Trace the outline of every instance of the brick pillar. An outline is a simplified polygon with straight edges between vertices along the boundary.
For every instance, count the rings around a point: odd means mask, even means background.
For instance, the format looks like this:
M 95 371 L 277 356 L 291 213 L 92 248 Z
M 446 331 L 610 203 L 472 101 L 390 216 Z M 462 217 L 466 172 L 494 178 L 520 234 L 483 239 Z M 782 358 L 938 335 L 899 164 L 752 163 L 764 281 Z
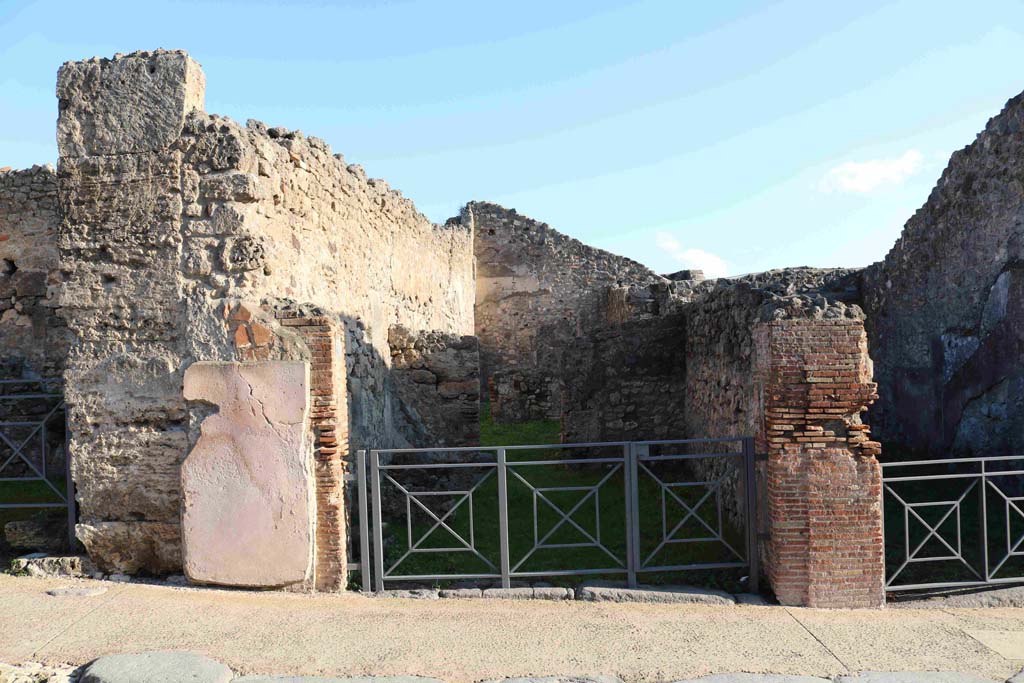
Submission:
M 881 509 L 881 469 L 876 458 L 880 451 L 879 443 L 869 440 L 869 427 L 861 422 L 860 415 L 877 396 L 862 321 L 846 319 L 826 320 L 792 319 L 759 324 L 755 329 L 755 375 L 759 395 L 758 452 L 767 453 L 765 473 L 769 540 L 766 555 L 766 574 L 781 604 L 833 608 L 876 607 L 884 605 L 884 558 Z
M 347 560 L 346 556 L 347 534 L 344 495 L 344 479 L 343 454 L 348 451 L 348 423 L 346 410 L 339 411 L 339 401 L 344 405 L 347 394 L 342 326 L 329 318 L 322 316 L 303 317 L 289 312 L 279 312 L 280 323 L 301 334 L 311 353 L 311 423 L 315 437 L 314 452 L 317 515 L 316 538 L 316 589 L 323 591 L 344 590 L 347 580 Z

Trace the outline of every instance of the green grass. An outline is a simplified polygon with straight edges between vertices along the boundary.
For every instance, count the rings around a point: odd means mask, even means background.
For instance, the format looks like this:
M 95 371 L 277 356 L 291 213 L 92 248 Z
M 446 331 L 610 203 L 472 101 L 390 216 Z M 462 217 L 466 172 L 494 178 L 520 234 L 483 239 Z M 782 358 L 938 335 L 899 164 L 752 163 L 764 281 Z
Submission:
M 558 420 L 545 420 L 514 424 L 503 424 L 494 422 L 491 415 L 489 402 L 482 402 L 480 409 L 480 446 L 489 446 L 547 444 L 555 444 L 560 442 L 560 424 Z
M 510 565 L 514 567 L 525 558 L 517 571 L 548 571 L 586 568 L 599 569 L 622 568 L 617 559 L 625 562 L 626 547 L 624 471 L 613 463 L 586 465 L 524 465 L 509 468 L 508 491 Z M 419 479 L 401 480 L 402 471 L 393 471 L 395 478 L 412 490 L 467 489 L 482 481 L 471 498 L 459 505 L 445 523 L 456 533 L 472 543 L 479 553 L 496 567 L 500 565 L 497 477 L 493 468 L 462 470 L 464 480 L 430 481 Z M 495 424 L 485 403 L 482 407 L 481 442 L 485 446 L 559 443 L 558 421 L 540 421 L 516 424 Z M 398 567 L 394 574 L 460 574 L 497 573 L 485 561 L 467 551 L 410 554 Z M 640 477 L 641 558 L 646 559 L 658 547 L 662 522 L 660 485 L 644 472 Z M 737 560 L 725 547 L 715 541 L 665 545 L 652 559 L 651 566 Z M 390 487 L 391 505 L 385 505 L 386 537 L 385 567 L 390 567 L 408 551 L 405 503 L 395 487 L 385 480 L 385 498 Z M 641 574 L 643 583 L 690 583 L 739 591 L 742 569 Z M 553 505 L 534 495 L 533 489 L 567 489 L 593 486 L 603 481 L 597 496 L 591 495 L 570 519 L 600 541 L 613 556 L 596 547 L 542 548 L 531 552 L 535 542 L 534 507 L 536 503 L 536 532 L 538 540 L 551 532 L 544 545 L 593 543 L 582 531 L 563 521 L 555 507 L 567 512 L 587 496 L 587 491 L 559 490 L 543 492 Z M 509 451 L 509 462 L 580 457 L 605 457 L 619 454 L 618 448 L 607 451 L 567 451 L 560 449 Z M 456 547 L 460 543 L 449 531 L 438 527 L 418 548 L 435 549 Z M 412 503 L 413 543 L 435 524 L 427 513 Z M 419 498 L 440 518 L 458 499 L 457 495 Z M 713 528 L 718 528 L 717 513 L 713 496 L 700 509 L 700 518 Z M 687 514 L 684 508 L 669 498 L 666 509 L 669 530 Z M 708 535 L 700 524 L 691 518 L 676 533 L 679 538 Z M 743 555 L 744 549 L 742 533 L 724 521 L 726 540 Z M 673 489 L 691 507 L 707 490 L 697 487 Z M 688 479 L 684 471 L 669 471 L 662 465 L 654 472 L 667 481 Z M 581 580 L 579 576 L 547 579 L 554 583 L 571 586 Z M 597 578 L 624 579 L 625 573 L 608 573 Z

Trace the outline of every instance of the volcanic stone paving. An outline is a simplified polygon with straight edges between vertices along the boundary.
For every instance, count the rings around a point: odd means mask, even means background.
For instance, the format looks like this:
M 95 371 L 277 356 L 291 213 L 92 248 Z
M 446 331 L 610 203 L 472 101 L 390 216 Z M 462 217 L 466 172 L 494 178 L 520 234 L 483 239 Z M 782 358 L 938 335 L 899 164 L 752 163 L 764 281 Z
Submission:
M 142 653 L 105 656 L 77 670 L 49 668 L 34 664 L 15 668 L 0 665 L 0 683 L 24 683 L 76 681 L 80 683 L 387 683 L 445 683 L 439 679 L 415 676 L 359 677 L 321 677 L 278 675 L 263 675 L 234 677 L 230 669 L 217 661 L 190 652 L 146 652 Z M 677 683 L 996 683 L 991 680 L 967 674 L 947 672 L 865 672 L 829 679 L 815 677 L 741 673 L 712 675 L 694 679 L 683 679 Z M 620 678 L 607 675 L 578 676 L 524 677 L 488 680 L 482 683 L 624 683 Z M 1024 677 L 1023 671 L 1007 683 L 1016 683 Z

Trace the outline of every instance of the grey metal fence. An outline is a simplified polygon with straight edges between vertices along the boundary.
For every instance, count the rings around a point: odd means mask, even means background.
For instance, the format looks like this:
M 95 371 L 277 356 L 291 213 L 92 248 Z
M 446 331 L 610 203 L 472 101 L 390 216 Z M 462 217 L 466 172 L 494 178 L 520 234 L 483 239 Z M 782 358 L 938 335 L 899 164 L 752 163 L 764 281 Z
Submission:
M 0 510 L 66 510 L 67 537 L 69 545 L 74 543 L 74 528 L 76 517 L 74 487 L 70 472 L 64 402 L 62 394 L 51 391 L 42 381 L 22 379 L 0 380 Z
M 965 587 L 1024 582 L 1024 456 L 1018 455 L 883 463 L 883 514 L 885 529 L 887 591 Z
M 746 569 L 749 590 L 757 591 L 758 564 L 756 547 L 754 453 L 751 438 L 420 449 L 384 449 L 357 452 L 359 506 L 360 566 L 363 590 L 381 591 L 397 582 L 497 580 L 506 588 L 516 579 L 583 575 L 621 575 L 634 587 L 640 575 L 695 570 Z M 700 461 L 716 460 L 717 467 L 693 467 Z M 743 522 L 738 529 L 731 521 L 739 517 Z

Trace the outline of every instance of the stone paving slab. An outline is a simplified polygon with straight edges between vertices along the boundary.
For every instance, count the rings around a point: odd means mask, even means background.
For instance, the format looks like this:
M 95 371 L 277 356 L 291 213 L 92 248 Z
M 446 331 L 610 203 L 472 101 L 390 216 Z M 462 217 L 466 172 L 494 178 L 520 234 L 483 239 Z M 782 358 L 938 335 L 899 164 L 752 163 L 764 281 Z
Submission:
M 902 672 L 875 672 L 869 671 L 853 675 L 842 676 L 835 679 L 835 683 L 994 683 L 993 679 L 984 678 L 965 673 L 940 671 Z
M 522 677 L 498 679 L 492 679 L 481 683 L 623 683 L 622 679 L 615 676 L 605 675 L 583 675 L 581 676 L 558 676 L 536 677 Z
M 102 656 L 86 666 L 82 673 L 79 683 L 230 683 L 234 676 L 231 670 L 223 664 L 209 658 L 190 652 L 179 652 L 166 651 Z
M 733 673 L 727 674 L 715 674 L 693 679 L 686 679 L 673 683 L 832 683 L 831 679 L 805 676 L 772 674 Z
M 956 608 L 987 608 L 1000 607 L 1019 608 L 1024 607 L 1024 586 L 1013 586 L 1004 588 L 967 589 L 933 594 L 909 594 L 901 595 L 889 603 L 889 607 L 897 609 L 924 609 L 933 608 L 937 609 Z
M 438 679 L 414 676 L 375 676 L 353 677 L 323 677 L 278 675 L 260 676 L 244 676 L 233 679 L 232 683 L 446 683 Z
M 576 599 L 596 602 L 682 604 L 727 605 L 732 605 L 736 602 L 732 595 L 723 591 L 685 586 L 658 587 L 654 586 L 643 586 L 631 588 L 599 583 L 581 585 L 576 591 Z

